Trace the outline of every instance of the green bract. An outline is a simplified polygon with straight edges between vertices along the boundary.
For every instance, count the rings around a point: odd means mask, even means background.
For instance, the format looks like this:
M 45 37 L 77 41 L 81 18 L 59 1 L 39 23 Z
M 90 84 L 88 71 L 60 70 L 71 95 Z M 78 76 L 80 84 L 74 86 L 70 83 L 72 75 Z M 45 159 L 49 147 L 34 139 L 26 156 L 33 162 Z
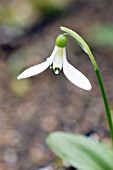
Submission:
M 59 35 L 56 40 L 56 45 L 61 48 L 63 48 L 67 46 L 67 37 L 63 35 Z
M 81 47 L 89 56 L 92 62 L 95 69 L 96 71 L 97 67 L 98 67 L 93 55 L 87 43 L 83 40 L 81 36 L 76 33 L 76 32 L 71 30 L 71 29 L 64 27 L 60 27 L 62 31 L 65 31 L 63 32 L 67 33 L 67 35 L 71 36 Z
M 87 54 L 89 53 L 90 49 L 86 42 L 82 39 L 82 37 L 75 32 L 68 28 L 64 27 L 60 27 L 62 31 L 66 32 L 67 34 L 68 32 L 68 36 L 69 35 L 76 40 L 76 41 Z

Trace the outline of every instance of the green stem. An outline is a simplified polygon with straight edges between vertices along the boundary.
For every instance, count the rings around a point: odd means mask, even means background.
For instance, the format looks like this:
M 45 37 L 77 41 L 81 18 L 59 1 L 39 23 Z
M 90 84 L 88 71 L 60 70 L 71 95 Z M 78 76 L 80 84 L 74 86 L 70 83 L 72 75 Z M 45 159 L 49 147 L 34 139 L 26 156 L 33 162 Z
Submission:
M 101 91 L 104 103 L 105 106 L 107 119 L 109 127 L 112 140 L 112 145 L 113 143 L 113 125 L 112 118 L 109 105 L 106 93 L 104 86 L 104 85 L 100 71 L 95 59 L 92 53 L 91 52 L 90 50 L 89 52 L 89 56 L 92 62 L 97 76 Z
M 63 34 L 71 36 L 81 47 L 89 56 L 94 67 L 94 69 L 96 73 L 100 87 L 104 103 L 106 111 L 106 114 L 108 122 L 109 127 L 112 140 L 112 144 L 113 142 L 113 125 L 112 118 L 110 110 L 108 101 L 106 93 L 104 86 L 104 85 L 100 71 L 96 61 L 87 43 L 83 40 L 81 36 L 80 36 L 75 32 L 70 29 L 69 29 L 65 27 L 60 27 L 62 31 L 66 32 Z M 66 33 L 68 34 L 65 34 Z

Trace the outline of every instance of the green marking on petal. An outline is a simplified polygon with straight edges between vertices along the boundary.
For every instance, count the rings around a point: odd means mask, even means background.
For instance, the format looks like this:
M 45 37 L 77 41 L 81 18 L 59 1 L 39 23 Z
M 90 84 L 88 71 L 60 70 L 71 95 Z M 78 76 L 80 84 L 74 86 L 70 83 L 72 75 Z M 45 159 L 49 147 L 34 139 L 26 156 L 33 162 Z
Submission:
M 55 74 L 57 74 L 62 70 L 58 67 L 55 67 L 54 70 Z

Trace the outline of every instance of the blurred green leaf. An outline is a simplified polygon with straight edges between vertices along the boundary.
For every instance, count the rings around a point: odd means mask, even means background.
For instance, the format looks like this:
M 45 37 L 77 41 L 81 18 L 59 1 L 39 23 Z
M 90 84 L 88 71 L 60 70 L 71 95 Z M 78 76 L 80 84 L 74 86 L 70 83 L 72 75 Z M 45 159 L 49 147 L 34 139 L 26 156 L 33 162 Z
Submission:
M 86 37 L 89 43 L 90 43 L 96 46 L 99 46 L 108 47 L 106 48 L 111 47 L 109 48 L 113 47 L 113 25 L 99 25 L 101 26 L 97 25 L 99 26 L 93 26 L 93 27 L 89 29 L 88 35 Z
M 19 75 L 17 74 L 19 74 L 24 70 L 26 61 L 25 52 L 23 50 L 19 50 L 19 51 L 14 53 L 14 54 L 10 56 L 7 63 L 8 65 L 8 70 L 11 76 L 15 78 Z
M 13 94 L 19 97 L 23 97 L 27 95 L 31 92 L 31 88 L 32 89 L 30 80 L 27 79 L 21 80 L 12 79 L 11 83 L 10 84 L 10 89 Z
M 69 134 L 61 132 L 54 132 L 47 137 L 46 141 L 49 146 L 52 150 L 54 152 L 61 158 L 77 168 L 81 170 L 113 170 L 113 149 L 108 146 L 102 143 L 98 143 L 88 138 L 81 135 L 77 135 Z
M 51 17 L 58 16 L 71 4 L 72 0 L 61 0 L 63 1 L 59 0 L 53 0 L 55 1 L 51 0 L 37 0 L 39 1 L 35 0 L 30 0 L 34 5 L 35 8 L 39 10 L 40 10 L 40 11 L 43 15 L 44 17 L 51 16 Z

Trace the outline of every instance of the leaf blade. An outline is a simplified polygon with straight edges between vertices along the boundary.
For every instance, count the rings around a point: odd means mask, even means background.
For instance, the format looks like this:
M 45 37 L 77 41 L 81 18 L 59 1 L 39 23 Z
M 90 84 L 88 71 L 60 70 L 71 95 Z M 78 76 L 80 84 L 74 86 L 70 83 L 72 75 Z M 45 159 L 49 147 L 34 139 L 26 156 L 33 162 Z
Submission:
M 84 170 L 113 170 L 113 162 L 112 164 L 113 157 L 113 153 L 110 147 L 107 146 L 101 143 L 97 143 L 81 135 L 76 135 L 68 134 L 61 132 L 55 132 L 51 134 L 50 134 L 47 139 L 46 141 L 49 146 L 58 156 L 71 164 L 79 169 Z

